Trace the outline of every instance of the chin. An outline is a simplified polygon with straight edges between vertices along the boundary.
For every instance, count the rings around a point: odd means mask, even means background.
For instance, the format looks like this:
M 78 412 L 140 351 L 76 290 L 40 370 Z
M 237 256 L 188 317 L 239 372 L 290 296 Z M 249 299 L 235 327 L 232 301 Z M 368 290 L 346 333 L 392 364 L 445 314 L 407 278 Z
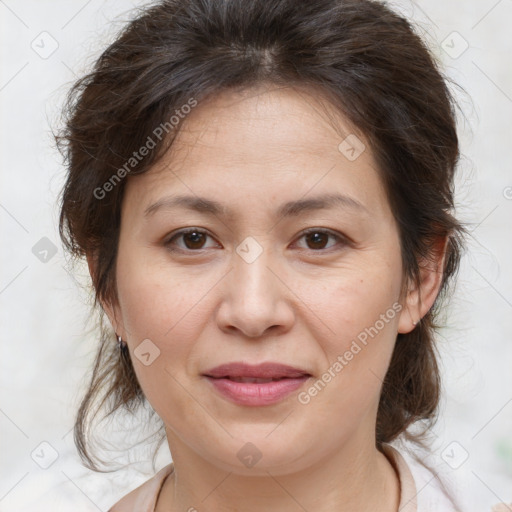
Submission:
M 247 429 L 247 434 L 242 441 L 240 436 L 230 440 L 229 444 L 225 446 L 216 445 L 215 453 L 202 454 L 202 456 L 213 464 L 225 471 L 244 476 L 261 476 L 266 477 L 270 475 L 284 475 L 307 469 L 315 461 L 308 456 L 303 443 L 299 444 L 303 450 L 297 451 L 298 443 L 282 434 L 276 436 L 272 439 L 273 434 L 266 438 L 260 435 L 250 435 L 250 429 Z M 318 458 L 318 451 L 311 449 L 308 453 L 315 454 Z M 266 435 L 272 430 L 266 429 Z

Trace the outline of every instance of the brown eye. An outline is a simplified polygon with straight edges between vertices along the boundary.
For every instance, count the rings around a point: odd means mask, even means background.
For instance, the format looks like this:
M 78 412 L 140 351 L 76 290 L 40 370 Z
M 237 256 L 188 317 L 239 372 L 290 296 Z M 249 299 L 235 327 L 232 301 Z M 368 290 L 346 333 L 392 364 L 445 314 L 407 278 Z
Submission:
M 200 249 L 204 243 L 205 239 L 205 235 L 203 233 L 196 231 L 192 231 L 182 235 L 186 246 L 189 249 Z
M 170 238 L 164 245 L 171 250 L 192 251 L 198 251 L 205 248 L 204 246 L 208 237 L 210 237 L 206 232 L 198 229 L 190 229 L 188 230 L 180 231 Z M 183 244 L 176 244 L 176 240 L 181 240 Z
M 329 239 L 333 239 L 338 242 L 338 245 L 345 246 L 348 242 L 342 236 L 330 231 L 318 229 L 312 229 L 302 233 L 304 234 L 299 238 L 306 240 L 306 245 L 305 249 L 309 249 L 315 251 L 319 251 L 328 250 L 337 244 L 336 243 L 332 244 L 328 247 Z
M 193 252 L 199 252 L 210 247 L 205 246 L 208 238 L 213 238 L 206 232 L 197 228 L 192 228 L 187 230 L 183 230 L 176 233 L 164 244 L 170 251 Z M 318 229 L 313 229 L 304 232 L 300 238 L 306 240 L 306 247 L 301 248 L 318 252 L 326 252 L 334 246 L 339 245 L 342 247 L 350 243 L 342 236 L 330 231 Z M 335 243 L 328 244 L 330 240 L 334 240 Z M 177 243 L 181 240 L 181 244 Z
M 329 235 L 323 232 L 312 232 L 305 235 L 307 241 L 311 249 L 323 249 L 328 242 Z

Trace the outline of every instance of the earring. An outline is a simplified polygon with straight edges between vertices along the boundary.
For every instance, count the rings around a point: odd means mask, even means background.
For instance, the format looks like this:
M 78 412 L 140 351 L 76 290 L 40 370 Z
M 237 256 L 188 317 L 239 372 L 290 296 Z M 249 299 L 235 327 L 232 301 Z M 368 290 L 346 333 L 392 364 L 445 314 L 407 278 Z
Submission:
M 116 333 L 119 350 L 123 350 L 126 349 L 127 345 L 125 341 L 123 340 L 122 340 L 121 336 L 117 335 L 117 333 Z

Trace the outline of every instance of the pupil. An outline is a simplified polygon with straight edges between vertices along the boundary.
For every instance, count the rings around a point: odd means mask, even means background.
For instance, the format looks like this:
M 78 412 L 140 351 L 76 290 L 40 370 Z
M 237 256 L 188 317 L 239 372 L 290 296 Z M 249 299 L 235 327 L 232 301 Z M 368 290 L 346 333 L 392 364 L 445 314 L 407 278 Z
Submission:
M 324 243 L 325 241 L 326 236 L 324 233 L 320 233 L 316 232 L 315 233 L 309 234 L 310 239 L 313 238 L 313 244 L 316 245 L 317 245 L 319 242 L 321 246 L 324 246 L 326 244 L 322 244 L 322 236 L 324 239 Z M 319 248 L 317 247 L 312 247 L 315 248 Z
M 190 243 L 186 243 L 188 248 L 200 248 L 202 240 L 203 234 L 195 231 L 185 234 L 185 239 Z M 324 248 L 327 236 L 323 233 L 314 232 L 307 235 L 307 237 L 314 247 L 312 248 Z
M 186 241 L 187 239 L 192 241 L 192 247 L 190 247 L 190 244 L 186 244 L 188 248 L 200 248 L 201 244 L 201 238 L 204 234 L 200 233 L 194 231 L 189 233 L 188 232 L 185 236 Z M 194 244 L 199 244 L 199 247 L 198 247 Z

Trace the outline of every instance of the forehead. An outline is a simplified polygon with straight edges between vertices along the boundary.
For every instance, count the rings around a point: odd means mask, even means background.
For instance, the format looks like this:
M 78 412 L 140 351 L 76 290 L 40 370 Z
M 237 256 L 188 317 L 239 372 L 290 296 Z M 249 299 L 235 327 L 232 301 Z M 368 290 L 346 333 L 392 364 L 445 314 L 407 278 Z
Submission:
M 199 104 L 186 116 L 170 150 L 154 167 L 144 174 L 129 177 L 126 193 L 127 202 L 146 209 L 149 203 L 156 201 L 169 191 L 207 196 L 213 193 L 220 199 L 238 198 L 243 206 L 243 195 L 271 194 L 274 199 L 292 200 L 311 191 L 317 193 L 338 191 L 372 204 L 372 208 L 386 209 L 385 198 L 371 150 L 363 137 L 337 111 L 305 89 L 259 87 L 243 91 L 226 91 Z
M 258 159 L 275 158 L 276 154 L 295 150 L 302 154 L 322 154 L 326 149 L 330 151 L 337 143 L 356 130 L 317 93 L 307 88 L 260 86 L 240 91 L 228 90 L 214 96 L 194 109 L 186 119 L 175 142 L 174 154 L 185 153 L 189 149 L 194 147 L 196 155 L 200 155 L 202 144 L 209 151 L 214 151 L 218 144 L 221 148 L 227 143 L 231 144 L 229 153 L 224 153 L 224 158 L 251 157 Z

